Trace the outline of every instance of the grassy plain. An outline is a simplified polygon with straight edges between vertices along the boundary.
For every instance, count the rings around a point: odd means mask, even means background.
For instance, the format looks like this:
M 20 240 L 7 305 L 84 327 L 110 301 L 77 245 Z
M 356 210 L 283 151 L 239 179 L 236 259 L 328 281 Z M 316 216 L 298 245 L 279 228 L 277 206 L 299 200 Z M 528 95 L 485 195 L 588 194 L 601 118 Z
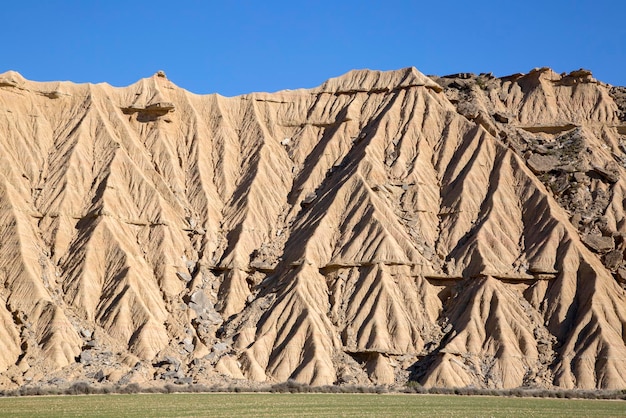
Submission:
M 380 417 L 448 417 L 452 416 L 538 417 L 626 416 L 626 401 L 495 397 L 475 396 L 376 394 L 255 394 L 156 394 L 47 396 L 0 398 L 0 416 L 21 417 L 85 416 L 100 417 L 230 417 L 237 416 L 260 417 L 361 417 L 365 416 Z

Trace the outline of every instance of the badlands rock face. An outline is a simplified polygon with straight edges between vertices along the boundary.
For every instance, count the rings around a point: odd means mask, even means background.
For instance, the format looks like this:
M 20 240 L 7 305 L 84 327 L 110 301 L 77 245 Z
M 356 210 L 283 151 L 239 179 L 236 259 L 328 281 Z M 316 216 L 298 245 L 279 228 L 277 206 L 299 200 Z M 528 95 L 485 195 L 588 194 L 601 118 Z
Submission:
M 175 86 L 161 72 L 128 87 L 29 82 L 13 71 L 0 76 L 0 388 L 80 380 L 114 383 L 272 383 L 290 379 L 311 384 L 402 384 L 411 379 L 427 386 L 625 388 L 626 368 L 626 212 L 626 90 L 598 82 L 585 70 L 559 75 L 546 68 L 498 79 L 488 74 L 427 77 L 412 68 L 392 72 L 354 71 L 311 89 L 227 98 L 217 95 L 198 96 Z

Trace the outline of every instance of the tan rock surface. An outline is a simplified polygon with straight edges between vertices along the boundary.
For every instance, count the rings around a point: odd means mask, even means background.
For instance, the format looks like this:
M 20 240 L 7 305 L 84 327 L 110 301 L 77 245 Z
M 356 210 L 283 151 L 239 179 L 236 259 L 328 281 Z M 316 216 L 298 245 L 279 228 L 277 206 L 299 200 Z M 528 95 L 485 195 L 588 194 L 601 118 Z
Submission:
M 412 68 L 387 72 L 360 70 L 329 80 L 316 89 L 251 94 L 233 98 L 194 95 L 172 84 L 162 72 L 124 88 L 86 84 L 29 82 L 15 72 L 0 73 L 0 293 L 5 302 L 0 311 L 0 369 L 2 385 L 40 384 L 79 378 L 116 383 L 163 381 L 212 383 L 232 379 L 265 382 L 392 384 L 411 378 L 431 386 L 624 388 L 626 295 L 622 288 L 626 229 L 624 208 L 626 151 L 622 90 L 597 82 L 586 69 L 560 75 L 546 68 L 499 79 L 488 74 L 427 77 Z

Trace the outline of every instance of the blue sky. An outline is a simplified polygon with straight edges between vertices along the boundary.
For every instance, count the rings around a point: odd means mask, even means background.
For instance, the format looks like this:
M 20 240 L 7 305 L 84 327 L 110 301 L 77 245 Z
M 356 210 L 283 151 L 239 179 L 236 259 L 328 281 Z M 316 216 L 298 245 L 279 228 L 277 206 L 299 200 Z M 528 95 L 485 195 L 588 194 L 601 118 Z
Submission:
M 617 0 L 573 1 L 401 1 L 219 1 L 99 1 L 35 1 L 21 0 L 2 3 L 0 72 L 12 69 L 33 80 L 70 80 L 76 82 L 106 82 L 118 86 L 128 85 L 161 69 L 178 85 L 199 94 L 216 92 L 228 96 L 255 91 L 270 91 L 319 85 L 328 78 L 342 74 L 354 68 L 391 69 L 414 66 L 424 73 L 441 75 L 459 72 L 492 72 L 498 76 L 528 71 L 534 67 L 549 66 L 559 72 L 590 68 L 598 79 L 616 85 L 626 85 L 626 2 Z

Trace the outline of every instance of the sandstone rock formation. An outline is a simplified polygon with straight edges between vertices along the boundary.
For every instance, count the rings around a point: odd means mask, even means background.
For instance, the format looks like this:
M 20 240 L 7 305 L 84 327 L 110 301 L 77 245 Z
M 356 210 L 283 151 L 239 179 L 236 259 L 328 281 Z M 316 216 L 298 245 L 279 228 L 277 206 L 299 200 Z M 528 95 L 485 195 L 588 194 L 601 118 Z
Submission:
M 0 387 L 84 379 L 116 383 L 168 381 L 211 383 L 238 380 L 241 385 L 292 379 L 309 384 L 401 384 L 411 379 L 428 386 L 626 388 L 626 291 L 626 212 L 626 133 L 624 89 L 597 82 L 586 69 L 559 75 L 545 68 L 498 79 L 489 74 L 428 77 L 410 68 L 391 72 L 353 71 L 314 89 L 251 94 L 232 98 L 196 95 L 175 86 L 162 72 L 124 88 L 86 84 L 29 82 L 15 72 L 0 74 L 0 331 Z

